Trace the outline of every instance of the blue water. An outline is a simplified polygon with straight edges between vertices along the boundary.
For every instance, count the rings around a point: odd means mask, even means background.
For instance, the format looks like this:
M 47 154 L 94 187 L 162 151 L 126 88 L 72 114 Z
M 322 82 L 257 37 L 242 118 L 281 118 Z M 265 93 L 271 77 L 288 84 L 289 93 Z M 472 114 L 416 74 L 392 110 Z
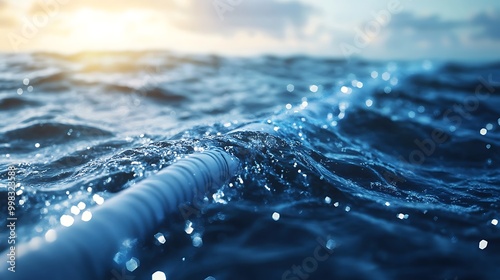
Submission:
M 1 240 L 7 240 L 6 220 L 7 214 L 7 172 L 9 165 L 17 168 L 16 180 L 20 183 L 17 199 L 18 239 L 23 242 L 42 238 L 49 229 L 60 226 L 63 214 L 79 220 L 85 211 L 188 154 L 220 146 L 242 160 L 242 169 L 228 184 L 165 221 L 147 240 L 130 240 L 114 258 L 106 279 L 151 279 L 154 272 L 161 271 L 170 279 L 422 279 L 497 279 L 500 272 L 500 168 L 500 64 L 465 64 L 430 61 L 347 61 L 296 56 L 285 58 L 268 56 L 247 58 L 181 55 L 167 52 L 125 52 L 121 53 L 83 53 L 75 55 L 35 54 L 2 55 L 0 62 L 0 202 Z M 7 242 L 0 242 L 0 250 L 7 249 Z

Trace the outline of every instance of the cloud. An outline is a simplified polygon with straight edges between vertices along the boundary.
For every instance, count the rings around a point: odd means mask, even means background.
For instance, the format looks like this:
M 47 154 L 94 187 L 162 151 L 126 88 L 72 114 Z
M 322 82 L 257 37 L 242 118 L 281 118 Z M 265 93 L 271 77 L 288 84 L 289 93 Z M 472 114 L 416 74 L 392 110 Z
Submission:
M 375 36 L 370 44 L 359 51 L 359 55 L 369 57 L 377 57 L 390 52 L 391 57 L 404 58 L 437 58 L 480 57 L 491 54 L 493 50 L 498 49 L 498 43 L 500 39 L 500 14 L 498 10 L 490 13 L 477 13 L 471 17 L 458 20 L 448 20 L 437 14 L 423 16 L 410 12 L 404 12 L 394 15 L 388 24 L 380 29 L 380 33 Z
M 300 33 L 301 29 L 305 27 L 311 16 L 314 8 L 299 2 L 293 1 L 286 2 L 274 0 L 233 0 L 232 3 L 240 3 L 233 5 L 226 5 L 232 1 L 221 0 L 209 1 L 204 1 L 190 0 L 189 3 L 179 10 L 180 14 L 175 23 L 178 27 L 192 31 L 202 33 L 215 33 L 229 35 L 242 31 L 250 31 L 263 33 L 282 38 L 289 29 L 296 33 Z
M 215 33 L 223 35 L 231 35 L 241 31 L 259 32 L 278 37 L 283 37 L 288 28 L 298 31 L 307 23 L 313 9 L 311 6 L 297 1 L 263 0 L 212 0 L 208 1 L 190 0 L 172 0 L 168 1 L 156 0 L 145 0 L 141 1 L 131 0 L 88 0 L 84 2 L 70 2 L 63 7 L 65 13 L 84 8 L 109 12 L 122 12 L 126 10 L 142 9 L 152 11 L 164 18 L 166 22 L 181 29 L 196 33 Z M 34 2 L 30 10 L 31 15 L 44 10 L 39 3 Z
M 482 12 L 476 15 L 471 18 L 458 21 L 445 20 L 437 15 L 423 16 L 419 17 L 412 13 L 407 12 L 395 15 L 389 27 L 395 31 L 402 30 L 412 30 L 422 35 L 439 32 L 441 33 L 443 37 L 450 37 L 450 32 L 464 31 L 470 34 L 469 38 L 474 39 L 479 39 L 500 40 L 500 10 L 494 10 L 491 12 Z
M 117 13 L 139 9 L 151 11 L 163 18 L 169 24 L 183 30 L 195 33 L 227 35 L 232 35 L 241 31 L 261 33 L 282 38 L 289 29 L 299 32 L 307 23 L 313 11 L 312 7 L 297 1 L 267 0 L 206 0 L 202 1 L 196 0 L 144 0 L 140 1 L 132 0 L 87 0 L 83 2 L 78 1 L 70 2 L 61 7 L 65 12 L 70 12 L 85 8 Z M 30 11 L 31 16 L 44 10 L 39 2 L 33 2 Z
M 456 21 L 448 21 L 444 20 L 438 15 L 432 15 L 419 17 L 412 13 L 408 12 L 404 12 L 399 14 L 394 15 L 390 25 L 391 29 L 412 29 L 420 31 L 426 31 L 447 30 L 459 27 L 464 25 L 464 22 Z
M 473 39 L 481 39 L 500 40 L 500 10 L 495 10 L 489 13 L 484 12 L 477 15 L 471 20 L 471 23 L 480 27 L 482 29 L 473 35 Z
M 391 47 L 395 47 L 399 49 L 413 49 L 411 45 L 423 51 L 427 50 L 433 52 L 443 49 L 450 48 L 455 45 L 460 44 L 460 35 L 454 30 L 466 26 L 464 22 L 458 21 L 451 21 L 443 20 L 439 15 L 432 15 L 419 17 L 412 13 L 406 12 L 395 15 L 389 26 L 389 32 L 386 44 Z

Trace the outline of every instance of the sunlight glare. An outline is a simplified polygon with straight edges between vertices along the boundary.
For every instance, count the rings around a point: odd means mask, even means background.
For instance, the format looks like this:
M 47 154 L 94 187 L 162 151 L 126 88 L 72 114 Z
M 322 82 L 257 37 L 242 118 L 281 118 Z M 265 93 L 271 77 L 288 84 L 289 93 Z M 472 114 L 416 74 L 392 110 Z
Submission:
M 89 9 L 86 8 L 78 10 L 67 24 L 71 31 L 71 35 L 69 36 L 77 47 L 83 47 L 87 49 L 110 49 L 122 47 L 130 42 L 137 41 L 141 36 L 140 26 L 147 26 L 148 16 L 144 11 L 129 11 L 121 13 L 114 13 Z

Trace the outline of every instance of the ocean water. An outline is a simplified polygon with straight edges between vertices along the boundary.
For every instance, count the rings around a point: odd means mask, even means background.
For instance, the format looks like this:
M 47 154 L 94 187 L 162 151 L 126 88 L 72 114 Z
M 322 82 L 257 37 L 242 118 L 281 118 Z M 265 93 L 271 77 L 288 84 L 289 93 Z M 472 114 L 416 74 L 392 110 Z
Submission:
M 242 58 L 202 55 L 196 56 L 162 52 L 117 52 L 61 55 L 43 53 L 2 55 L 0 59 L 0 241 L 0 251 L 7 249 L 7 182 L 9 165 L 17 168 L 17 234 L 19 242 L 28 242 L 65 223 L 67 217 L 80 218 L 83 213 L 188 154 L 221 147 L 241 160 L 241 170 L 227 184 L 193 204 L 190 212 L 175 212 L 145 240 L 129 240 L 110 262 L 107 279 L 155 279 L 159 270 L 169 279 L 421 279 L 498 279 L 500 270 L 500 63 L 471 64 L 429 61 L 387 61 L 341 60 L 306 57 L 277 57 L 269 56 Z

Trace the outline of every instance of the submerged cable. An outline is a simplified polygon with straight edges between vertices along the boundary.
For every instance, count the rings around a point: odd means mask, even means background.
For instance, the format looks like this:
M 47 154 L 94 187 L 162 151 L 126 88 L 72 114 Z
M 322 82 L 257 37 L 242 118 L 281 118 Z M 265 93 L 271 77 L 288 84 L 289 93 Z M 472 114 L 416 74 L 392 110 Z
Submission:
M 175 163 L 152 176 L 121 192 L 102 205 L 94 208 L 92 212 L 92 219 L 87 222 L 79 221 L 70 227 L 56 229 L 55 240 L 46 240 L 35 248 L 26 244 L 20 245 L 17 251 L 16 266 L 16 272 L 7 271 L 8 259 L 7 253 L 3 252 L 0 258 L 0 279 L 45 279 L 58 280 L 99 279 L 103 277 L 111 265 L 113 255 L 118 251 L 123 241 L 132 238 L 143 239 L 150 233 L 166 218 L 168 214 L 179 210 L 180 205 L 219 187 L 235 175 L 239 165 L 238 160 L 221 149 L 215 149 L 206 152 L 192 155 Z

